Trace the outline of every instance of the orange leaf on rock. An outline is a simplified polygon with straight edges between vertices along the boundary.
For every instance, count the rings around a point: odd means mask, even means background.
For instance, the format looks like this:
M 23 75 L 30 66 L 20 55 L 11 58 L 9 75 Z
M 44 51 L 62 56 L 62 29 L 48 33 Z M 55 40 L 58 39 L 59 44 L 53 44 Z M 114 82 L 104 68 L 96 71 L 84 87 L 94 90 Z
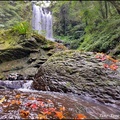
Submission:
M 61 112 L 55 111 L 56 115 L 56 117 L 60 118 L 58 119 L 63 119 L 64 118 L 62 110 Z
M 110 65 L 110 69 L 115 70 L 119 69 L 117 68 L 119 67 L 115 64 L 111 64 L 113 65 Z
M 81 114 L 77 114 L 76 119 L 83 120 L 81 119 L 86 119 L 87 117 L 85 115 Z
M 23 118 L 28 118 L 29 114 L 29 111 L 21 110 L 20 111 L 20 116 Z
M 19 99 L 21 96 L 20 94 L 16 95 L 15 97 Z
M 20 105 L 21 103 L 21 101 L 15 100 L 10 100 L 12 101 L 9 103 L 14 104 Z
M 15 100 L 10 100 L 12 101 L 9 103 L 14 104 L 17 102 Z
M 60 106 L 60 111 L 65 111 L 65 107 L 63 105 L 61 108 Z
M 119 61 L 114 59 L 108 55 L 106 56 L 107 58 L 108 59 L 115 63 Z

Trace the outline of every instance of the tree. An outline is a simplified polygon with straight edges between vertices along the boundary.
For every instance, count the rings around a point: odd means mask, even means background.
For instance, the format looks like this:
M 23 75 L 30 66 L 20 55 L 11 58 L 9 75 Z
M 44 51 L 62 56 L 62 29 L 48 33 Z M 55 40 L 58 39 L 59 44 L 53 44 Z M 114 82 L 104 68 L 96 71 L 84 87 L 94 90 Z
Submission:
M 120 1 L 110 1 L 116 9 L 118 13 L 119 15 L 120 13 Z

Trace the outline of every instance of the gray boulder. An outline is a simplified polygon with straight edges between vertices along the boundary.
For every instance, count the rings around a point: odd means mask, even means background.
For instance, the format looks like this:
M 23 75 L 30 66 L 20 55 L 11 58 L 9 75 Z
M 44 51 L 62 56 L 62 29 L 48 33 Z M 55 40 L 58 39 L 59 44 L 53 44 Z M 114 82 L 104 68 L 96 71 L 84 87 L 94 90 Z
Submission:
M 68 50 L 56 53 L 49 58 L 44 64 L 42 64 L 38 71 L 39 72 L 35 75 L 35 79 L 33 83 L 33 87 L 38 90 L 50 91 L 65 92 L 70 92 L 75 93 L 77 94 L 91 97 L 99 101 L 104 103 L 108 103 L 120 105 L 120 76 L 119 78 L 120 73 L 120 69 L 116 70 L 118 71 L 113 71 L 109 69 L 104 68 L 103 64 L 105 64 L 103 62 L 98 59 L 95 58 L 95 53 L 91 52 L 84 52 L 72 50 Z M 119 67 L 119 62 L 118 65 Z

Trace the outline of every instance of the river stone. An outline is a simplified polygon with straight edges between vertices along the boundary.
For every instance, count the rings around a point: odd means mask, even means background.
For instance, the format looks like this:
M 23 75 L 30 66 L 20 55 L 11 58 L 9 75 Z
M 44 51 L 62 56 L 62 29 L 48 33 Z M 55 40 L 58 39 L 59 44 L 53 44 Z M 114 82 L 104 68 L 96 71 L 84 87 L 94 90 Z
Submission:
M 103 66 L 104 63 L 99 60 L 95 58 L 95 53 L 91 52 L 84 52 L 76 50 L 65 50 L 67 51 L 63 51 L 56 53 L 49 58 L 45 63 L 41 65 L 39 69 L 37 74 L 35 75 L 35 79 L 33 83 L 33 87 L 38 90 L 50 91 L 65 92 L 70 92 L 86 96 L 91 96 L 95 98 L 93 99 L 99 99 L 104 102 L 107 103 L 111 103 L 111 100 L 117 102 L 119 98 L 118 93 L 119 90 L 120 92 L 120 86 L 119 88 L 120 82 L 120 78 L 116 77 L 115 78 L 115 74 L 117 76 L 114 71 L 113 71 L 109 69 L 105 69 Z M 109 74 L 113 75 L 114 73 L 114 78 L 109 76 Z M 120 71 L 116 71 L 116 73 L 119 73 L 120 75 Z M 109 91 L 112 90 L 111 92 Z

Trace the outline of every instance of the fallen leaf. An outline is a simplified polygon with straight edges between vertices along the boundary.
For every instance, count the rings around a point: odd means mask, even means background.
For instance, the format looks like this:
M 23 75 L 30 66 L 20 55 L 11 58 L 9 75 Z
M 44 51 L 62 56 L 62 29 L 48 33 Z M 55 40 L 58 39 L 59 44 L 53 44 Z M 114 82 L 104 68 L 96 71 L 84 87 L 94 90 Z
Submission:
M 116 70 L 118 69 L 118 66 L 115 64 L 113 64 L 109 66 L 111 68 L 109 69 Z
M 32 104 L 33 103 L 29 103 L 29 102 L 25 104 L 26 107 L 30 107 Z
M 29 114 L 29 111 L 21 110 L 20 109 L 20 113 L 19 111 L 21 117 L 24 118 L 28 118 Z
M 108 55 L 106 56 L 107 58 L 108 59 L 115 63 L 119 61 L 114 59 Z
M 33 104 L 29 106 L 33 109 L 37 109 L 39 107 L 35 104 Z
M 16 104 L 19 105 L 21 104 L 21 101 L 16 101 Z
M 10 100 L 12 101 L 9 103 L 14 104 L 20 105 L 21 103 L 21 101 L 15 100 Z
M 21 96 L 20 94 L 16 95 L 15 97 L 19 99 Z
M 64 117 L 62 111 L 58 112 L 59 111 L 55 111 L 56 115 L 56 117 L 60 118 L 58 119 L 63 119 Z
M 45 106 L 43 101 L 39 101 L 38 104 L 39 102 L 38 106 L 44 107 Z
M 38 119 L 47 119 L 47 116 L 42 114 L 38 114 L 37 120 Z
M 81 119 L 86 119 L 87 117 L 85 115 L 81 114 L 77 114 L 76 117 L 76 119 L 83 120 Z
M 10 104 L 10 102 L 7 102 L 2 104 L 4 108 L 5 107 L 8 107 Z
M 63 105 L 61 108 L 60 106 L 60 111 L 65 111 L 65 107 Z
M 0 101 L 0 105 L 5 99 L 5 97 L 3 97 Z
M 107 64 L 102 65 L 105 67 L 103 68 L 109 68 L 109 65 Z

